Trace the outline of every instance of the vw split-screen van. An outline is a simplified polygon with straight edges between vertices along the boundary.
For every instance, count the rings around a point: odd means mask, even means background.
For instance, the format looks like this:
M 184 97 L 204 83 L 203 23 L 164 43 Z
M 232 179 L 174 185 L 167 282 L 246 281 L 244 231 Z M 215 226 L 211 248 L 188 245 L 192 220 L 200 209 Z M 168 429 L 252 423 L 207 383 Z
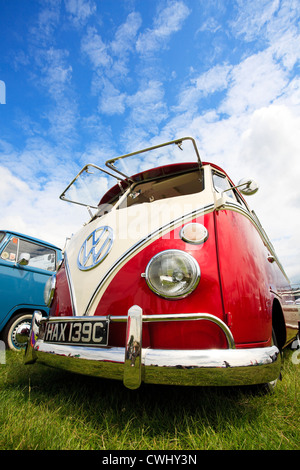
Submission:
M 252 194 L 259 189 L 253 180 L 243 180 L 235 185 L 223 170 L 214 164 L 202 162 L 194 139 L 187 137 L 106 161 L 105 170 L 91 164 L 85 166 L 63 193 L 61 199 L 87 205 L 91 215 L 90 221 L 73 236 L 66 249 L 63 262 L 57 272 L 48 281 L 44 296 L 51 312 L 46 318 L 42 310 L 34 314 L 25 357 L 25 363 L 38 362 L 80 373 L 123 381 L 126 387 L 136 390 L 142 383 L 207 386 L 262 384 L 274 385 L 281 372 L 281 350 L 294 341 L 298 334 L 299 314 L 286 274 L 275 253 L 273 247 L 254 212 L 250 210 L 244 196 Z

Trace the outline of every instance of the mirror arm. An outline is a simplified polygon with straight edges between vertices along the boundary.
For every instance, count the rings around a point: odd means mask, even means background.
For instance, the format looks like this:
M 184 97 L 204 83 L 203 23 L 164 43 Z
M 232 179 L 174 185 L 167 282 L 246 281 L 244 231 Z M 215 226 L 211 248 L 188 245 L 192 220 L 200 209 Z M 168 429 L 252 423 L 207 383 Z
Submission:
M 224 195 L 222 194 L 228 191 L 232 191 L 231 190 L 245 186 L 248 187 L 250 186 L 252 181 L 250 180 L 248 181 L 247 181 L 241 184 L 239 184 L 235 186 L 233 186 L 221 192 L 223 193 L 220 194 Z
M 216 209 L 219 210 L 225 203 L 224 196 L 223 198 L 224 193 L 232 190 L 238 188 L 245 186 L 248 187 L 250 186 L 252 181 L 250 180 L 245 182 L 244 182 L 235 186 L 233 186 L 221 192 L 221 193 L 220 197 L 216 200 L 215 205 Z

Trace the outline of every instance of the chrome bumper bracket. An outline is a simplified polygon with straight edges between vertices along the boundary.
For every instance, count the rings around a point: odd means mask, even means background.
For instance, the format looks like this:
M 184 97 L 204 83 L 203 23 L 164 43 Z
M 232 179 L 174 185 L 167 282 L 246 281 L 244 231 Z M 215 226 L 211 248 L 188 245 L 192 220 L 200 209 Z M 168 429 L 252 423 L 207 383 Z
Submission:
M 125 355 L 124 362 L 124 373 L 123 382 L 126 387 L 132 389 L 140 388 L 142 377 L 141 378 L 142 359 L 142 309 L 138 306 L 134 306 L 129 309 L 128 314 L 126 337 Z

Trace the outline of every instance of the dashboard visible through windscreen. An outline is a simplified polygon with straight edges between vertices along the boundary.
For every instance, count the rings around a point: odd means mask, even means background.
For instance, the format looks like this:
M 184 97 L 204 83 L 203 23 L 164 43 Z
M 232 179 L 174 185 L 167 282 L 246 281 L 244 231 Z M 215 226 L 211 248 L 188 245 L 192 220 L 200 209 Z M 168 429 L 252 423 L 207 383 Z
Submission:
M 126 200 L 127 204 L 127 207 L 131 206 L 135 204 L 148 203 L 159 200 L 164 199 L 192 194 L 200 192 L 204 189 L 203 171 L 199 169 L 195 171 L 182 174 L 178 174 L 133 185 L 132 186 Z

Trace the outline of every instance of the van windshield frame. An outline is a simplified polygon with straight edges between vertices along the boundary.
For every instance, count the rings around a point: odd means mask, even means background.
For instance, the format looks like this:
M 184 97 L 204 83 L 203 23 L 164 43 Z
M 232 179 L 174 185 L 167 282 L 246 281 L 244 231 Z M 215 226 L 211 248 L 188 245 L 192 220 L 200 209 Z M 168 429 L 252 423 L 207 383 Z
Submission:
M 164 179 L 185 172 L 181 169 L 171 170 L 163 174 L 159 169 L 171 168 L 174 163 L 190 164 L 193 160 L 196 169 L 200 170 L 203 167 L 197 147 L 194 139 L 190 137 L 184 137 L 179 139 L 120 156 L 106 161 L 105 164 L 112 172 L 91 163 L 84 166 L 77 175 L 60 195 L 60 199 L 69 202 L 90 208 L 99 210 L 102 199 L 106 200 L 104 205 L 118 207 L 120 198 L 124 201 L 127 193 L 132 191 L 132 185 L 152 180 Z M 137 156 L 152 151 L 152 157 L 140 157 L 136 160 L 129 160 L 129 165 L 134 170 L 128 175 L 114 166 L 116 162 L 124 162 L 129 157 Z M 174 157 L 174 151 L 177 153 L 185 150 L 185 155 Z M 182 149 L 186 141 L 190 141 L 186 149 Z M 153 170 L 157 169 L 159 174 L 155 178 Z M 115 183 L 107 185 L 112 178 Z M 149 169 L 145 169 L 146 165 L 150 165 Z M 100 199 L 99 195 L 102 191 L 102 198 Z M 171 149 L 165 149 L 168 145 Z M 186 173 L 191 172 L 190 168 Z
M 195 141 L 192 137 L 184 137 L 179 139 L 178 139 L 161 144 L 150 147 L 137 151 L 133 152 L 111 159 L 107 160 L 105 163 L 106 166 L 123 177 L 132 182 L 136 181 L 135 180 L 134 176 L 130 176 L 133 174 L 126 174 L 115 166 L 116 163 L 121 162 L 125 159 L 153 151 L 169 146 L 177 146 L 183 152 L 183 145 L 185 141 L 189 141 L 192 143 L 193 149 L 195 153 L 199 167 L 200 169 L 202 166 L 200 155 Z M 154 168 L 153 164 L 150 168 Z

